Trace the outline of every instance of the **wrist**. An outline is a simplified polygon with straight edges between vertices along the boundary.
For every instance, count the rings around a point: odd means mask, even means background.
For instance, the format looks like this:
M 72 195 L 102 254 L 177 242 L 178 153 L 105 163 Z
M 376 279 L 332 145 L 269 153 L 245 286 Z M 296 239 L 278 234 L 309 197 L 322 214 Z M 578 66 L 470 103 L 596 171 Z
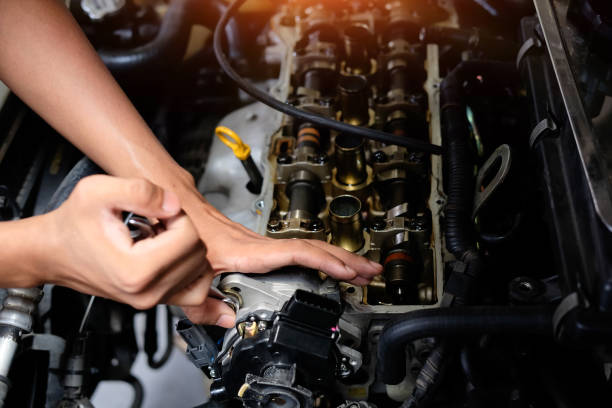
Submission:
M 48 227 L 50 221 L 46 215 L 42 215 L 4 223 L 2 235 L 6 234 L 2 252 L 7 251 L 3 254 L 2 279 L 2 287 L 33 287 L 41 285 L 48 281 L 47 276 L 49 269 L 49 264 L 53 256 L 54 251 L 50 242 L 55 240 Z

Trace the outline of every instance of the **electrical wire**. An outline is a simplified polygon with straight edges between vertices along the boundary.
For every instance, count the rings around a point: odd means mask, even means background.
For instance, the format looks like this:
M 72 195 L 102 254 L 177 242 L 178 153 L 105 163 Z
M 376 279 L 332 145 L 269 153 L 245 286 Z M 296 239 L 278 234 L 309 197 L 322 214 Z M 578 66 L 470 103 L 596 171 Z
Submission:
M 96 296 L 92 295 L 89 301 L 80 324 L 78 334 L 82 334 L 86 324 L 92 308 L 94 302 L 96 298 Z
M 247 0 L 235 0 L 225 11 L 215 29 L 213 45 L 215 54 L 220 66 L 229 77 L 243 90 L 252 97 L 272 108 L 285 114 L 321 127 L 332 129 L 341 133 L 347 133 L 388 144 L 401 146 L 413 150 L 436 154 L 442 154 L 442 147 L 413 138 L 391 134 L 378 130 L 364 127 L 360 127 L 337 121 L 314 113 L 299 109 L 289 104 L 276 99 L 267 93 L 259 89 L 240 76 L 232 67 L 223 49 L 223 44 L 225 29 L 230 19 L 237 13 L 239 9 Z

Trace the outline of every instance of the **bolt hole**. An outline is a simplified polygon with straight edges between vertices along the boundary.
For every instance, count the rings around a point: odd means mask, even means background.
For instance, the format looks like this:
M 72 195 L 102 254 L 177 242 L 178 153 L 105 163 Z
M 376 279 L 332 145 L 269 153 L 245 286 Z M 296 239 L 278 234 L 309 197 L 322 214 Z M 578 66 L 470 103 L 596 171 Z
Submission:
M 232 287 L 231 290 L 237 293 L 240 293 L 241 291 L 241 289 L 237 287 Z
M 355 287 L 348 287 L 347 289 L 347 293 L 351 294 L 355 293 L 356 290 Z

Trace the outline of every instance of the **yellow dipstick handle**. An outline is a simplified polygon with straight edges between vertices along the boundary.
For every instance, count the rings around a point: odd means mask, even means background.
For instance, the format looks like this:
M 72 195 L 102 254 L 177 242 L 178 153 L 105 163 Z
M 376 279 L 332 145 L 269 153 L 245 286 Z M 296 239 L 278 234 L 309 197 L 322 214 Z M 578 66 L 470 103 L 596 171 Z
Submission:
M 250 154 L 251 150 L 250 146 L 244 143 L 236 133 L 230 129 L 226 127 L 222 126 L 218 126 L 215 130 L 216 136 L 226 145 L 232 150 L 236 157 L 242 161 L 247 160 Z

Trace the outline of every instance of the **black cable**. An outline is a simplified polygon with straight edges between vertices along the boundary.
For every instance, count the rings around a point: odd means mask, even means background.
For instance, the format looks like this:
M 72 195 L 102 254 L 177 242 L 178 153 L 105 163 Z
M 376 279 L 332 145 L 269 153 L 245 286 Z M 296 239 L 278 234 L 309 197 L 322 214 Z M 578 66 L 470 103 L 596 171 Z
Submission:
M 123 380 L 130 385 L 131 385 L 134 393 L 132 400 L 131 408 L 141 408 L 144 398 L 144 388 L 142 384 L 138 378 L 131 374 Z
M 388 144 L 396 145 L 419 151 L 435 154 L 442 154 L 441 146 L 431 144 L 417 139 L 395 135 L 374 129 L 355 126 L 324 117 L 320 115 L 299 109 L 289 104 L 280 101 L 254 86 L 240 76 L 232 67 L 223 49 L 224 31 L 227 24 L 247 0 L 235 0 L 227 9 L 216 26 L 214 34 L 214 51 L 220 66 L 233 81 L 250 96 L 272 108 L 285 114 L 315 125 L 335 130 L 341 133 L 347 133 Z
M 146 312 L 147 319 L 146 320 L 145 341 L 144 348 L 147 355 L 147 361 L 149 366 L 154 369 L 158 369 L 164 365 L 169 359 L 174 348 L 172 338 L 173 334 L 172 315 L 169 306 L 166 306 L 166 338 L 167 340 L 166 347 L 163 354 L 159 360 L 155 360 L 155 355 L 157 351 L 157 332 L 156 328 L 157 324 L 157 307 Z

